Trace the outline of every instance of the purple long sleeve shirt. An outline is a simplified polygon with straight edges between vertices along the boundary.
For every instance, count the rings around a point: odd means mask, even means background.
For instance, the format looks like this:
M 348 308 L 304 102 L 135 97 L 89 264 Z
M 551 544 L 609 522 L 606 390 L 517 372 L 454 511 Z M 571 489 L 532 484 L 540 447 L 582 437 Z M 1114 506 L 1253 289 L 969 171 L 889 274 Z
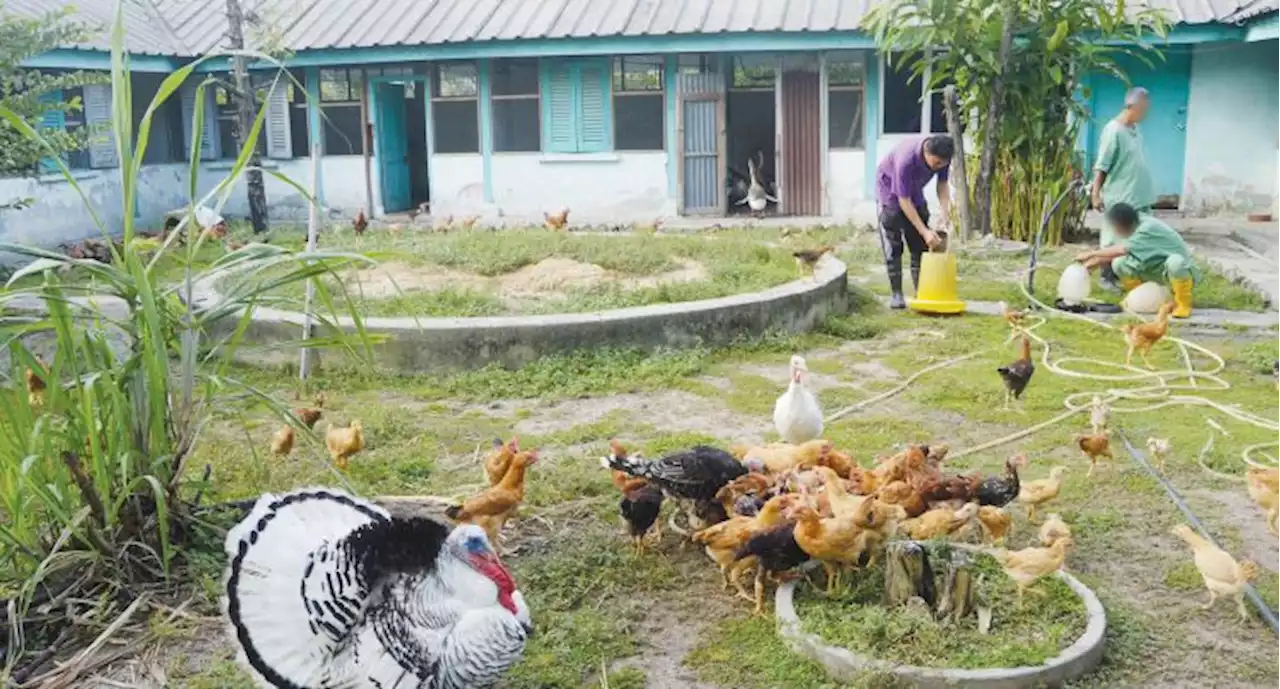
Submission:
M 899 208 L 898 200 L 903 197 L 909 197 L 918 210 L 924 208 L 926 203 L 923 191 L 928 182 L 936 175 L 939 181 L 948 181 L 949 167 L 935 172 L 930 169 L 924 158 L 922 146 L 927 136 L 912 136 L 901 141 L 894 148 L 877 166 L 877 181 L 876 188 L 879 207 L 894 210 Z

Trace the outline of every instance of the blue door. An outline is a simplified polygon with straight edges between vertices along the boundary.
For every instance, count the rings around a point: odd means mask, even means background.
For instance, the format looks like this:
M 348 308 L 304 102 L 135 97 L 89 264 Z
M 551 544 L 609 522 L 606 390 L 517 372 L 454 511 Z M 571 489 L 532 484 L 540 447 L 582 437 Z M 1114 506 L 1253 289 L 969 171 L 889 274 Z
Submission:
M 1127 74 L 1132 85 L 1146 88 L 1151 93 L 1151 109 L 1141 128 L 1144 141 L 1144 152 L 1158 197 L 1178 196 L 1182 193 L 1186 143 L 1186 130 L 1191 56 L 1186 50 L 1170 49 L 1165 51 L 1163 61 L 1157 60 L 1150 67 L 1135 58 L 1122 56 L 1117 62 Z M 1092 112 L 1093 116 L 1092 137 L 1088 149 L 1091 162 L 1097 152 L 1097 138 L 1103 126 L 1121 111 L 1129 85 L 1111 76 L 1095 76 L 1093 80 Z
M 376 129 L 378 140 L 378 155 L 383 209 L 387 214 L 411 209 L 411 178 L 409 164 L 406 123 L 405 119 L 406 105 L 404 84 L 380 83 L 376 85 Z

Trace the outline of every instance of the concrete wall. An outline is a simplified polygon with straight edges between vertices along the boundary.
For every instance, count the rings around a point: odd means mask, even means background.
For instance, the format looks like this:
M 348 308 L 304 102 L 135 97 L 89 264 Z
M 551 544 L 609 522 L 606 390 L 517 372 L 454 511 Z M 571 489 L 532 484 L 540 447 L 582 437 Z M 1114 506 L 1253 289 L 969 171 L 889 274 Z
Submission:
M 433 215 L 465 215 L 481 213 L 487 208 L 484 199 L 483 158 L 478 154 L 437 154 L 430 159 L 428 170 Z
M 1280 115 L 1280 94 L 1278 90 L 1277 41 L 1269 40 L 1252 43 L 1216 43 L 1196 46 L 1192 55 L 1190 94 L 1187 121 L 1187 147 L 1182 206 L 1184 210 L 1206 213 L 1226 211 L 1238 212 L 1275 210 L 1277 205 L 1277 159 L 1280 137 L 1277 120 Z
M 873 211 L 874 199 L 866 193 L 865 150 L 833 149 L 828 151 L 827 177 L 824 184 L 825 208 L 828 215 L 839 218 L 862 218 Z
M 579 155 L 560 155 L 535 153 L 521 154 L 516 153 L 494 154 L 492 161 L 494 202 L 506 216 L 540 218 L 545 211 L 567 206 L 572 210 L 571 218 L 577 221 L 599 223 L 645 221 L 676 213 L 676 203 L 667 196 L 667 156 L 665 152 L 618 152 L 614 153 Z

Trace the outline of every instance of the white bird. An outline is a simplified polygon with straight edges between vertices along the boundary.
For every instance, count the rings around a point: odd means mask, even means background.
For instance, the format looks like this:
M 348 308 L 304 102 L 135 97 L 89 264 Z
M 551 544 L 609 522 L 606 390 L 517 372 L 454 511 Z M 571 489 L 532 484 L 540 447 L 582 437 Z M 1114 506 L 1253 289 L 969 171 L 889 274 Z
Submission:
M 453 528 L 425 518 L 398 519 L 372 504 L 333 489 L 309 488 L 278 496 L 264 493 L 248 516 L 228 533 L 225 546 L 229 558 L 223 606 L 241 662 L 263 686 L 283 688 L 408 689 L 491 688 L 521 656 L 532 627 L 528 606 L 480 527 L 469 524 Z
M 1099 395 L 1094 395 L 1092 400 L 1091 407 L 1090 420 L 1093 434 L 1097 435 L 1100 434 L 1108 428 L 1110 412 L 1110 408 L 1102 399 Z
M 804 358 L 797 355 L 790 359 L 790 382 L 787 391 L 776 400 L 773 418 L 776 430 L 785 443 L 800 444 L 820 437 L 823 430 L 823 418 L 821 409 L 815 396 L 805 386 L 804 379 L 807 374 L 807 366 Z
M 1169 439 L 1149 437 L 1146 441 L 1146 447 L 1162 472 L 1165 470 L 1166 460 L 1172 449 Z
M 766 189 L 759 179 L 759 166 L 754 159 L 748 158 L 748 168 L 750 179 L 750 183 L 745 197 L 739 201 L 738 205 L 748 204 L 749 208 L 756 213 L 764 212 L 768 202 L 778 203 L 777 199 L 769 195 Z M 763 159 L 763 153 L 759 152 L 761 162 Z

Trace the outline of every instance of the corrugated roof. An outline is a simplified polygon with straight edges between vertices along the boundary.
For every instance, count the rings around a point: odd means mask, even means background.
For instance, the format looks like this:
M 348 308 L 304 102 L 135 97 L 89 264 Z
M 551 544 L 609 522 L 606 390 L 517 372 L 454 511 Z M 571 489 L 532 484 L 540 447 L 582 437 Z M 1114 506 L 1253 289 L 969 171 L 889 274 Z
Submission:
M 279 34 L 284 46 L 295 51 L 331 48 L 445 44 L 482 41 L 613 36 L 654 36 L 698 33 L 855 31 L 874 0 L 242 0 L 246 14 L 259 16 Z M 226 44 L 225 0 L 126 0 L 127 43 L 133 53 L 187 56 L 204 54 Z M 1145 5 L 1167 10 L 1171 21 L 1184 24 L 1235 23 L 1276 10 L 1280 0 L 1146 0 Z M 2 11 L 36 17 L 53 8 L 75 4 L 82 17 L 109 27 L 117 0 L 5 0 Z M 82 47 L 108 48 L 106 38 Z

